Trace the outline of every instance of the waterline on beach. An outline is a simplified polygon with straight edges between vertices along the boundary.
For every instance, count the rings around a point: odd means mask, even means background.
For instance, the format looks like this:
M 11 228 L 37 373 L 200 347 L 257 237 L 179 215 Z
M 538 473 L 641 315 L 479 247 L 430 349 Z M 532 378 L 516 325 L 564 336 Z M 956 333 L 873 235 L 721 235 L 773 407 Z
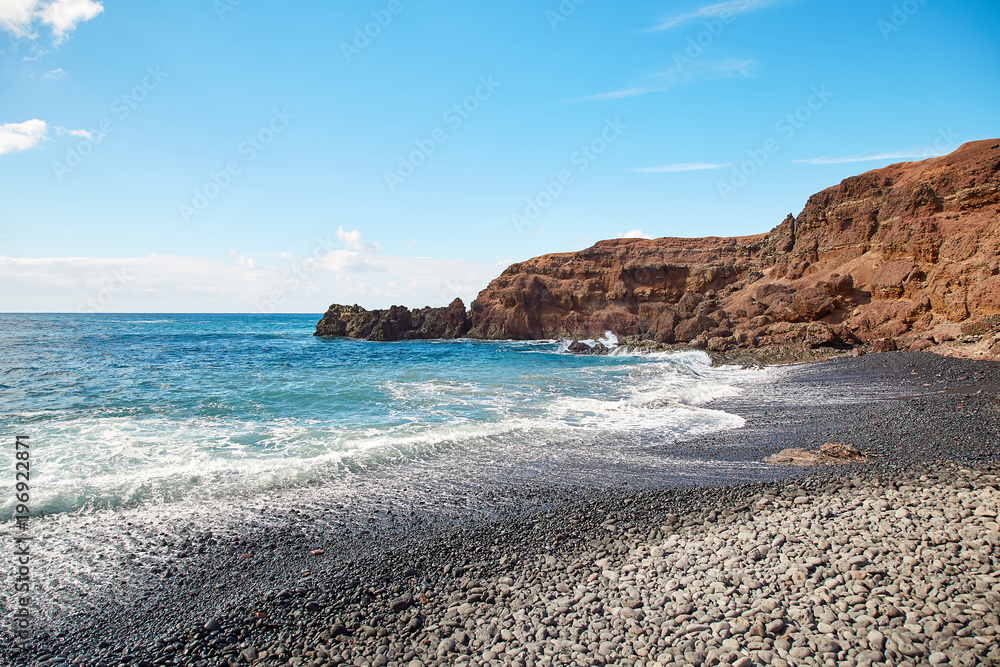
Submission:
M 611 356 L 590 357 L 567 354 L 567 341 L 415 341 L 387 344 L 311 338 L 312 316 L 62 316 L 57 334 L 44 316 L 8 316 L 2 343 L 12 353 L 3 371 L 7 407 L 2 419 L 40 445 L 34 502 L 39 514 L 59 514 L 84 508 L 131 507 L 167 502 L 235 497 L 317 483 L 346 483 L 390 466 L 477 453 L 530 464 L 541 454 L 577 447 L 604 450 L 598 454 L 617 455 L 653 441 L 660 444 L 744 425 L 741 417 L 711 408 L 712 400 L 738 395 L 747 383 L 768 373 L 713 368 L 703 352 L 637 354 L 620 348 Z M 5 499 L 0 516 L 9 518 L 12 508 Z

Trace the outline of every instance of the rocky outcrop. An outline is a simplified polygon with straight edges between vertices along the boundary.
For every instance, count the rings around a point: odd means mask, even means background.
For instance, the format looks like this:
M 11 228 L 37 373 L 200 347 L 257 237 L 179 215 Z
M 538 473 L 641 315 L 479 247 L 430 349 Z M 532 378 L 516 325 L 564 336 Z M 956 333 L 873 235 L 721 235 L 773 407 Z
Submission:
M 367 310 L 359 306 L 332 305 L 317 325 L 315 336 L 348 337 L 376 341 L 394 341 L 408 339 L 443 339 L 464 337 L 472 326 L 463 302 L 456 298 L 449 306 L 441 308 L 425 308 L 414 310 L 399 306 L 394 306 L 386 310 Z
M 609 330 L 624 337 L 694 345 L 715 351 L 794 344 L 812 348 L 869 344 L 879 349 L 922 349 L 955 341 L 979 343 L 982 353 L 1000 354 L 1000 174 L 1000 139 L 967 143 L 950 155 L 919 162 L 901 163 L 854 177 L 812 196 L 799 216 L 790 216 L 768 234 L 735 238 L 606 240 L 580 252 L 547 255 L 512 265 L 480 294 L 471 307 L 472 337 L 522 339 L 595 337 Z
M 568 346 L 566 350 L 568 353 L 582 355 L 590 355 L 599 356 L 608 354 L 610 349 L 601 342 L 597 342 L 592 345 L 582 341 L 575 341 Z
M 828 442 L 821 446 L 819 451 L 815 451 L 798 448 L 785 449 L 766 458 L 764 462 L 777 464 L 806 465 L 855 463 L 867 461 L 870 455 L 863 452 L 851 445 L 833 442 Z

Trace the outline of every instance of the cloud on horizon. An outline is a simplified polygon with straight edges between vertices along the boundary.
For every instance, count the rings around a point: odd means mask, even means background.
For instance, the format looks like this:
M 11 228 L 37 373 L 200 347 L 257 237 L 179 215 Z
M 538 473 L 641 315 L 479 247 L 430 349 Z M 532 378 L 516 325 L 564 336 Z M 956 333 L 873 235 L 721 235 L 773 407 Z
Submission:
M 0 0 L 0 28 L 11 33 L 16 37 L 34 40 L 38 37 L 37 27 L 46 26 L 51 30 L 55 45 L 64 42 L 80 23 L 88 21 L 102 13 L 104 9 L 101 0 Z
M 641 230 L 635 229 L 620 235 L 615 238 L 628 239 L 652 239 L 656 237 L 654 237 L 645 233 Z
M 230 250 L 229 257 L 209 258 L 157 254 L 132 258 L 20 258 L 0 257 L 0 282 L 7 287 L 0 297 L 0 312 L 296 312 L 324 312 L 330 303 L 357 303 L 373 309 L 400 303 L 413 307 L 443 306 L 459 296 L 468 306 L 478 293 L 505 268 L 507 263 L 479 263 L 467 260 L 418 257 L 399 257 L 331 248 L 332 240 L 318 242 L 312 254 L 268 253 L 263 261 Z

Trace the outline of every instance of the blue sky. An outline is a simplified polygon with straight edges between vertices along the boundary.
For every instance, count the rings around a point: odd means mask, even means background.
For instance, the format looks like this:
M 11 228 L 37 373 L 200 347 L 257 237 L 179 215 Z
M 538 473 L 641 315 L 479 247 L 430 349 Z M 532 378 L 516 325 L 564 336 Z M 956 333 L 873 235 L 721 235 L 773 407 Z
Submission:
M 207 0 L 160 3 L 82 0 L 0 0 L 0 311 L 320 312 L 330 303 L 441 305 L 457 295 L 468 301 L 509 263 L 550 252 L 581 249 L 600 239 L 621 236 L 728 236 L 764 232 L 800 209 L 808 196 L 851 175 L 899 161 L 946 153 L 966 141 L 1000 136 L 1000 8 L 995 1 L 759 0 L 614 3 L 588 0 L 488 3 L 381 0 L 346 3 Z

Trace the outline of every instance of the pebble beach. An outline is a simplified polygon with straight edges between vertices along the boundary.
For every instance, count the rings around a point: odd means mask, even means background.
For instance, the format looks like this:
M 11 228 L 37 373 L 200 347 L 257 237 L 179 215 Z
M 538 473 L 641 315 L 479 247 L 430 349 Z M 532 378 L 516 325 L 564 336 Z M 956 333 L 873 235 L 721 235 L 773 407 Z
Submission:
M 230 538 L 196 531 L 177 550 L 176 570 L 125 604 L 97 605 L 38 637 L 33 653 L 9 654 L 11 664 L 265 666 L 583 665 L 985 665 L 1000 664 L 1000 548 L 1000 466 L 996 465 L 998 412 L 994 366 L 911 353 L 810 364 L 788 379 L 796 393 L 842 391 L 844 378 L 888 378 L 909 391 L 904 400 L 852 402 L 826 411 L 827 424 L 806 409 L 769 407 L 757 413 L 735 399 L 725 407 L 747 416 L 747 427 L 686 443 L 689 448 L 759 457 L 760 441 L 779 431 L 789 437 L 762 448 L 771 453 L 815 433 L 851 442 L 873 456 L 866 463 L 775 469 L 776 480 L 655 488 L 621 482 L 609 488 L 558 488 L 537 480 L 497 496 L 489 489 L 460 512 L 433 507 L 351 532 L 318 534 L 292 508 L 287 526 Z
M 423 616 L 424 627 L 404 644 L 366 624 L 354 650 L 331 661 L 376 665 L 507 664 L 736 665 L 997 664 L 1000 594 L 997 575 L 998 513 L 997 469 L 961 469 L 943 463 L 900 477 L 834 481 L 813 492 L 797 486 L 753 492 L 749 506 L 714 510 L 706 515 L 666 515 L 664 523 L 651 528 L 612 515 L 599 527 L 607 535 L 576 549 L 477 578 L 476 571 L 433 587 L 434 599 L 422 605 L 405 595 L 389 603 L 401 609 L 398 624 Z M 330 651 L 315 642 L 305 642 L 301 664 L 316 664 L 308 659 Z

